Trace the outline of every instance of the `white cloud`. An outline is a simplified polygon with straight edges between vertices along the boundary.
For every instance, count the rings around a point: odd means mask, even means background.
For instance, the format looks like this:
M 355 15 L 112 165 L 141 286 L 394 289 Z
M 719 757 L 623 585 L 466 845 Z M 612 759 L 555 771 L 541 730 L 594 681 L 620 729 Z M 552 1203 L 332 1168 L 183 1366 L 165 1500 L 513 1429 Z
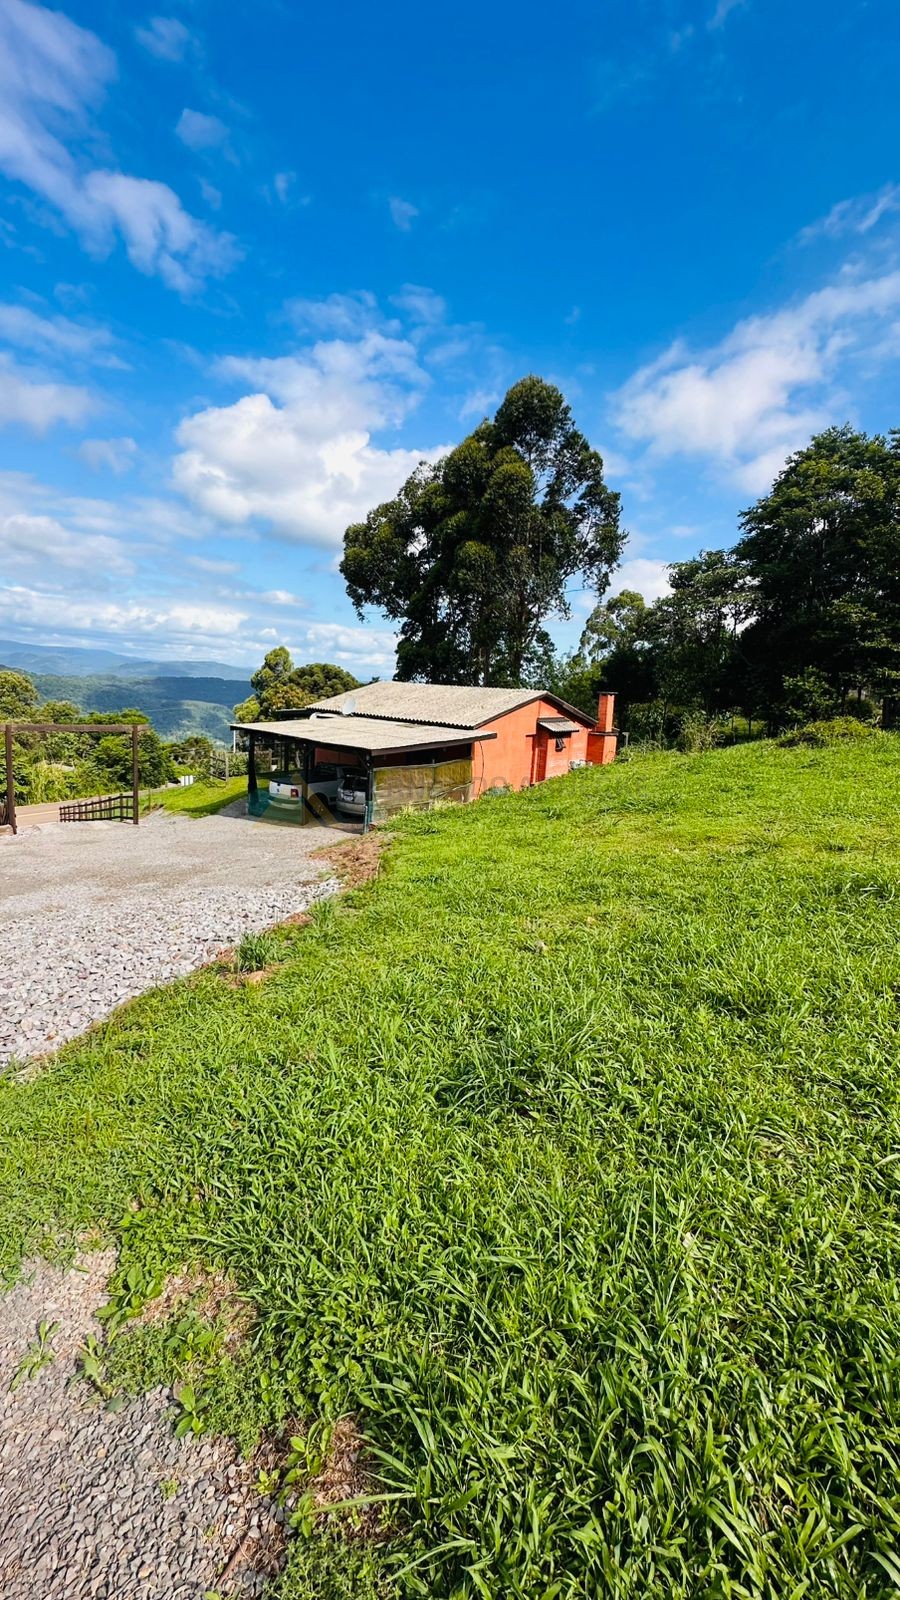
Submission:
M 419 214 L 418 208 L 410 202 L 396 196 L 389 198 L 388 205 L 392 220 L 398 229 L 405 232 L 410 231 L 413 222 Z
M 273 182 L 276 195 L 283 204 L 287 202 L 296 180 L 296 173 L 292 171 L 282 171 L 276 173 Z
M 239 572 L 241 564 L 229 560 L 196 556 L 189 556 L 186 563 L 199 571 L 209 574 L 221 576 L 233 575 Z
M 322 300 L 295 298 L 286 302 L 285 313 L 299 332 L 316 332 L 334 334 L 340 336 L 354 336 L 381 326 L 382 320 L 375 295 L 367 291 L 352 291 L 345 293 L 334 293 Z
M 202 113 L 185 107 L 181 113 L 175 131 L 177 136 L 187 147 L 196 152 L 218 147 L 227 139 L 228 129 L 218 117 Z
M 21 348 L 46 354 L 54 354 L 92 360 L 103 365 L 122 366 L 120 359 L 111 353 L 113 338 L 108 329 L 75 322 L 62 316 L 42 317 L 28 307 L 16 305 L 0 305 L 0 338 Z
M 467 394 L 464 398 L 457 414 L 462 421 L 477 416 L 480 420 L 489 413 L 500 399 L 499 391 L 484 389 L 476 389 Z
M 670 584 L 668 574 L 668 565 L 664 560 L 636 557 L 623 561 L 614 573 L 609 595 L 626 589 L 635 590 L 649 603 L 670 592 Z
M 114 229 L 119 228 L 131 263 L 146 276 L 159 275 L 168 287 L 187 295 L 199 289 L 208 277 L 227 274 L 239 256 L 232 235 L 215 232 L 185 211 L 176 195 L 167 185 L 151 180 L 130 177 L 116 172 L 94 171 L 87 176 L 83 188 L 94 209 L 92 239 L 94 248 L 104 255 L 112 248 Z
M 154 16 L 146 26 L 136 28 L 135 33 L 138 40 L 145 49 L 158 58 L 172 62 L 182 62 L 191 40 L 191 35 L 185 25 L 177 18 Z
M 105 439 L 88 439 L 83 441 L 79 448 L 79 455 L 93 471 L 106 470 L 118 475 L 125 473 L 131 469 L 139 452 L 136 441 L 131 436 Z
M 820 237 L 838 238 L 850 235 L 865 235 L 878 225 L 885 216 L 900 212 L 900 184 L 887 184 L 877 193 L 846 199 L 834 205 L 826 216 L 804 228 L 797 237 L 798 244 L 807 244 Z
M 349 668 L 386 670 L 393 673 L 398 636 L 389 630 L 321 623 L 310 623 L 298 636 L 298 642 L 291 652 L 296 656 L 311 659 L 326 659 Z
M 753 493 L 766 485 L 790 452 L 831 419 L 830 388 L 840 363 L 861 352 L 871 354 L 883 329 L 883 320 L 900 306 L 900 270 L 865 279 L 845 275 L 834 284 L 779 312 L 744 319 L 716 347 L 695 353 L 679 340 L 655 361 L 638 370 L 613 399 L 618 426 L 629 439 L 645 443 L 656 456 L 705 456 L 727 470 L 740 486 Z
M 88 634 L 96 641 L 98 635 L 131 640 L 136 637 L 157 639 L 172 647 L 181 644 L 206 645 L 221 649 L 225 643 L 231 644 L 248 617 L 245 611 L 209 603 L 174 602 L 162 599 L 147 602 L 136 600 L 111 601 L 90 597 L 73 598 L 71 594 L 19 586 L 0 589 L 0 624 L 9 628 L 37 629 L 42 640 L 57 632 L 70 637 L 74 634 Z
M 322 340 L 296 354 L 272 359 L 228 358 L 219 363 L 220 375 L 249 384 L 253 390 L 231 405 L 209 408 L 183 420 L 176 435 L 181 449 L 173 464 L 174 485 L 197 507 L 226 523 L 245 525 L 259 518 L 287 539 L 327 546 L 338 544 L 346 526 L 364 517 L 372 506 L 393 495 L 422 459 L 434 459 L 446 449 L 384 448 L 373 442 L 373 433 L 399 426 L 415 405 L 428 381 L 411 342 L 369 330 L 356 339 Z M 322 314 L 330 316 L 336 309 L 330 304 Z
M 406 314 L 415 325 L 426 326 L 440 326 L 446 321 L 448 308 L 446 300 L 429 287 L 412 284 L 405 284 L 399 293 L 391 297 L 391 304 Z
M 74 533 L 53 517 L 14 513 L 0 518 L 0 546 L 3 552 L 4 573 L 8 575 L 30 572 L 39 575 L 49 570 L 61 570 L 81 573 L 94 567 L 122 575 L 133 573 L 134 565 L 125 552 L 121 541 L 102 535 L 86 535 Z
M 204 178 L 200 176 L 199 183 L 202 196 L 211 209 L 217 210 L 220 209 L 222 202 L 222 194 L 220 190 L 210 183 Z
M 707 24 L 709 30 L 716 30 L 721 29 L 732 12 L 745 4 L 745 0 L 719 0 Z
M 95 408 L 93 398 L 85 388 L 49 381 L 44 381 L 16 365 L 9 356 L 0 355 L 0 426 L 19 424 L 40 435 L 59 422 L 77 426 Z
M 0 170 L 38 195 L 78 233 L 86 249 L 97 256 L 108 255 L 121 236 L 130 260 L 143 274 L 156 275 L 181 294 L 197 290 L 208 276 L 225 274 L 236 261 L 236 245 L 230 235 L 217 233 L 188 213 L 172 189 L 161 183 L 111 170 L 85 170 L 66 145 L 64 137 L 81 137 L 87 130 L 87 112 L 101 99 L 117 68 L 114 55 L 95 35 L 57 12 L 19 0 L 6 0 L 0 11 Z

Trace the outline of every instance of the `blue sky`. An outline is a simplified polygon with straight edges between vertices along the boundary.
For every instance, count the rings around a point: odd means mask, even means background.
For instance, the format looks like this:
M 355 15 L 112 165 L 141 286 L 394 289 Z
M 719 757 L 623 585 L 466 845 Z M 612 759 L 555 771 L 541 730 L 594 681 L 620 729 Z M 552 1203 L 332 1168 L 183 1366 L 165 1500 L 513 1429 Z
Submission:
M 214 657 L 252 666 L 273 643 L 287 643 L 298 659 L 332 659 L 365 676 L 393 672 L 392 630 L 378 615 L 358 624 L 337 574 L 342 528 L 395 490 L 416 463 L 456 441 L 530 370 L 560 383 L 621 496 L 630 545 L 612 586 L 662 592 L 666 562 L 734 541 L 738 512 L 766 487 L 788 452 L 832 420 L 883 430 L 900 423 L 900 8 L 891 0 L 824 5 L 807 0 L 630 0 L 550 8 L 509 5 L 299 7 L 288 0 L 259 0 L 247 7 L 179 0 L 158 11 L 116 0 L 75 0 L 63 10 L 0 0 L 0 638 L 103 645 L 152 657 Z M 561 645 L 574 642 L 592 597 L 573 585 L 573 620 L 554 627 Z

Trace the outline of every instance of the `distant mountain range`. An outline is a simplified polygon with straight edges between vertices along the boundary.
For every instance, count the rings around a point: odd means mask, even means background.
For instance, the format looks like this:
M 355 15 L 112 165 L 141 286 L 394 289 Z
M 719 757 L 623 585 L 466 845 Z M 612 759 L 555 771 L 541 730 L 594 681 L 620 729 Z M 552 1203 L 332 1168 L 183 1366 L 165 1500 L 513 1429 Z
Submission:
M 130 707 L 144 712 L 164 739 L 180 739 L 191 733 L 202 733 L 215 741 L 229 743 L 233 706 L 252 693 L 247 671 L 214 660 L 165 662 L 123 656 L 108 650 L 74 647 L 28 645 L 0 639 L 0 665 L 28 673 L 43 700 L 68 700 L 85 712 L 114 713 Z
M 94 674 L 124 678 L 154 679 L 165 678 L 209 678 L 234 680 L 246 685 L 248 678 L 248 670 L 215 660 L 186 660 L 164 661 L 123 655 L 112 651 L 87 647 L 43 646 L 0 639 L 0 665 L 33 674 L 53 674 L 82 677 Z M 248 687 L 243 694 L 234 696 L 236 700 L 247 697 Z

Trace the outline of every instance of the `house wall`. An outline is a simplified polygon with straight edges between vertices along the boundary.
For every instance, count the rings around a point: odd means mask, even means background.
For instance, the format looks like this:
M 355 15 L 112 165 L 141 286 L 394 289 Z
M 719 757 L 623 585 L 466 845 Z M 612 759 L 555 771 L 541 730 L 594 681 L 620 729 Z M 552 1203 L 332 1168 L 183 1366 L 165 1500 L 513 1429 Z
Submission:
M 496 733 L 496 739 L 479 742 L 473 752 L 474 777 L 472 790 L 473 798 L 493 787 L 520 789 L 540 780 L 542 776 L 552 776 L 568 772 L 572 760 L 587 760 L 589 726 L 586 718 L 584 728 L 566 738 L 564 751 L 556 752 L 554 735 L 548 735 L 537 726 L 540 717 L 561 715 L 559 706 L 548 700 L 539 699 L 484 724 L 485 728 Z

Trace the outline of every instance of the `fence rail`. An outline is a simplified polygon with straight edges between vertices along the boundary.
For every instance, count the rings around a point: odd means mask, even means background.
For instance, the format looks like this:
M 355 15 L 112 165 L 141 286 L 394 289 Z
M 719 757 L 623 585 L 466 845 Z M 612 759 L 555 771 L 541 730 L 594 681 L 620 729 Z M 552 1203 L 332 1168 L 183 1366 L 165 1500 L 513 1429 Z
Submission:
M 106 820 L 128 822 L 134 822 L 134 798 L 129 792 L 61 804 L 59 808 L 59 822 L 82 822 L 94 820 Z

